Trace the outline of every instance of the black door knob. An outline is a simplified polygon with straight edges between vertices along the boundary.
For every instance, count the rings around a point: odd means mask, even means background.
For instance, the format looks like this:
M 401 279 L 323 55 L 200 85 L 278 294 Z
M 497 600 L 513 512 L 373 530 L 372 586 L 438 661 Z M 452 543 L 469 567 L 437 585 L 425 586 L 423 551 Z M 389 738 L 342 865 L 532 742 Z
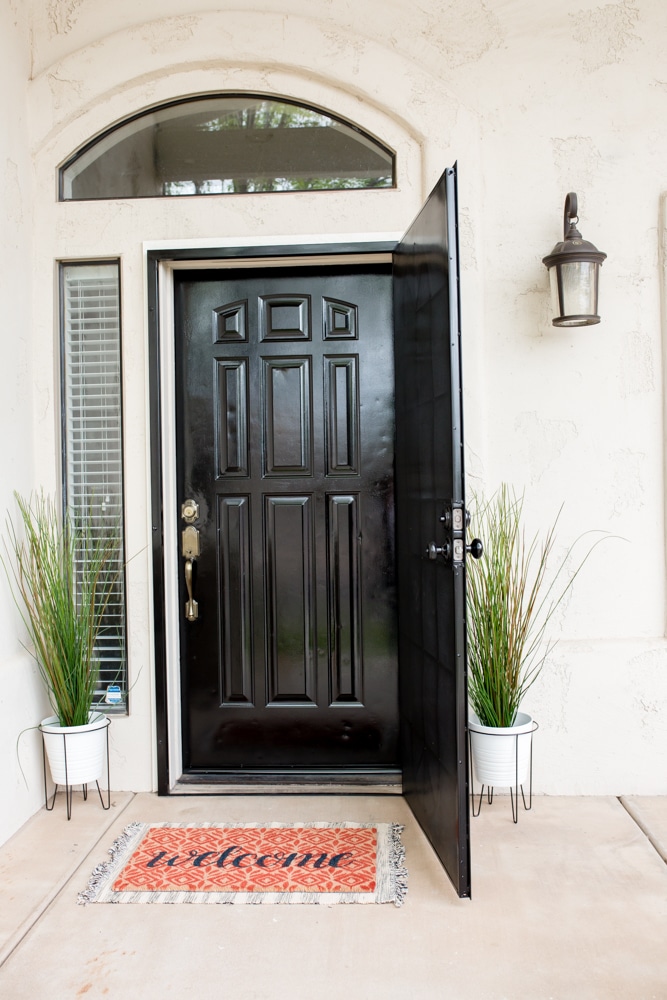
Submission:
M 484 551 L 484 547 L 482 541 L 478 538 L 474 538 L 470 544 L 466 546 L 466 551 L 472 555 L 476 559 L 480 559 Z
M 443 546 L 437 546 L 435 542 L 431 542 L 426 550 L 426 554 L 430 560 L 436 560 L 438 556 L 442 556 L 448 562 L 451 558 L 451 543 L 447 540 Z

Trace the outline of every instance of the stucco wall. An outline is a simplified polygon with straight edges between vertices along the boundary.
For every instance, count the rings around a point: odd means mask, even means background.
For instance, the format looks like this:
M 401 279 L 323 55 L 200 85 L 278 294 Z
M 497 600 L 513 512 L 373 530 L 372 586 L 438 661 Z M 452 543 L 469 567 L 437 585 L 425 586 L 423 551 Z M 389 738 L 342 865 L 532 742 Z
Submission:
M 615 536 L 597 549 L 559 619 L 560 643 L 526 706 L 541 721 L 536 746 L 535 786 L 549 793 L 667 792 L 663 410 L 661 196 L 664 188 L 667 12 L 661 0 L 597 4 L 576 0 L 544 0 L 539 4 L 510 2 L 369 0 L 365 3 L 263 0 L 260 10 L 235 9 L 231 4 L 168 0 L 103 4 L 96 0 L 53 0 L 33 5 L 32 80 L 26 81 L 27 38 L 11 69 L 27 91 L 30 157 L 35 171 L 32 286 L 35 392 L 32 415 L 40 480 L 51 488 L 57 481 L 54 352 L 54 260 L 118 255 L 122 259 L 126 424 L 133 434 L 125 484 L 131 499 L 127 550 L 139 553 L 129 567 L 132 716 L 112 725 L 116 787 L 152 788 L 153 754 L 147 500 L 145 245 L 189 240 L 192 244 L 403 231 L 446 164 L 459 162 L 467 450 L 470 487 L 492 489 L 503 479 L 526 491 L 530 525 L 536 528 L 565 504 L 559 537 L 563 548 L 580 532 L 593 528 Z M 60 204 L 55 201 L 55 169 L 69 153 L 115 120 L 162 100 L 221 89 L 282 94 L 330 109 L 361 124 L 397 150 L 400 186 L 394 191 Z M 601 326 L 560 332 L 550 325 L 548 281 L 541 259 L 561 236 L 563 200 L 568 189 L 578 191 L 583 235 L 609 254 L 602 271 Z M 24 152 L 17 160 L 21 182 L 31 174 Z
M 30 71 L 29 22 L 26 9 L 18 2 L 0 6 L 0 216 L 2 220 L 2 238 L 0 242 L 0 286 L 2 306 L 2 341 L 3 373 L 0 405 L 0 523 L 4 527 L 5 511 L 14 509 L 12 490 L 29 491 L 33 485 L 33 441 L 34 427 L 31 367 L 32 302 L 31 297 L 31 211 L 32 167 L 28 151 L 27 92 Z M 28 732 L 19 739 L 19 733 L 44 718 L 47 706 L 35 664 L 20 645 L 21 627 L 5 575 L 0 568 L 0 759 L 4 763 L 0 789 L 0 842 L 7 838 L 42 802 L 41 753 L 36 733 Z M 20 771 L 22 765 L 28 786 Z

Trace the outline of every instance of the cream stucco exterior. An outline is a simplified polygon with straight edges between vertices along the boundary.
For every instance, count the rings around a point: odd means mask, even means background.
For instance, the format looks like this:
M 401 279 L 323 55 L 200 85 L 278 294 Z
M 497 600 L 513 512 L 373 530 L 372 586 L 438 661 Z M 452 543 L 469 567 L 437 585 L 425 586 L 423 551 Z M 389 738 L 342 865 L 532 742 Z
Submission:
M 559 535 L 563 548 L 584 529 L 611 534 L 579 577 L 558 623 L 559 643 L 528 700 L 541 728 L 536 741 L 535 787 L 548 794 L 655 794 L 667 792 L 667 645 L 665 641 L 665 220 L 662 202 L 667 151 L 667 10 L 661 0 L 597 4 L 585 1 L 392 0 L 264 0 L 256 6 L 203 0 L 115 0 L 9 0 L 0 11 L 0 94 L 3 239 L 0 254 L 4 323 L 0 508 L 12 507 L 12 489 L 58 488 L 57 261 L 118 257 L 122 267 L 127 524 L 131 714 L 112 725 L 112 782 L 117 789 L 151 790 L 155 782 L 149 487 L 146 250 L 155 247 L 336 241 L 404 231 L 445 166 L 458 160 L 467 467 L 470 489 L 492 489 L 503 479 L 525 490 L 532 528 L 564 508 Z M 260 92 L 317 105 L 357 123 L 396 151 L 398 183 L 396 190 L 58 203 L 55 170 L 74 150 L 111 124 L 161 101 L 221 90 Z M 36 733 L 18 734 L 47 714 L 36 671 L 20 644 L 19 625 L 3 578 L 0 582 L 0 754 L 4 760 L 0 842 L 41 805 L 41 756 Z M 550 325 L 548 278 L 541 259 L 561 236 L 562 202 L 567 191 L 578 191 L 583 235 L 609 254 L 602 270 L 600 326 L 558 331 Z

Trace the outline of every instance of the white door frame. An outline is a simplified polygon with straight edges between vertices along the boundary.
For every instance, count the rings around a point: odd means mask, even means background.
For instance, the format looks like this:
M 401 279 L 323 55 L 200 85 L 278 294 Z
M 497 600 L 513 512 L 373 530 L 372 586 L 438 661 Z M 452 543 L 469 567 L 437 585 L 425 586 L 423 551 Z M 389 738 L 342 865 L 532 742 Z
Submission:
M 179 522 L 176 468 L 176 419 L 174 296 L 174 271 L 187 270 L 299 266 L 388 262 L 392 258 L 388 252 L 335 252 L 335 247 L 399 243 L 401 233 L 376 233 L 372 234 L 342 234 L 310 237 L 278 237 L 267 240 L 221 240 L 211 243 L 187 240 L 144 244 L 144 262 L 149 251 L 187 251 L 193 254 L 192 259 L 165 258 L 158 262 L 158 314 L 161 452 L 162 476 L 162 523 L 164 527 L 163 563 L 164 593 L 164 619 L 166 675 L 168 790 L 199 794 L 207 789 L 201 785 L 178 785 L 183 772 L 179 623 L 181 613 L 179 593 L 179 582 L 182 569 L 174 528 Z M 284 248 L 284 255 L 213 258 L 206 257 L 206 252 L 215 249 L 255 250 L 263 246 Z M 271 786 L 235 786 L 237 792 L 260 791 L 265 794 L 272 790 Z M 318 247 L 319 253 L 290 254 L 291 248 Z M 153 488 L 149 469 L 149 496 Z M 328 245 L 333 249 L 331 255 L 325 251 Z

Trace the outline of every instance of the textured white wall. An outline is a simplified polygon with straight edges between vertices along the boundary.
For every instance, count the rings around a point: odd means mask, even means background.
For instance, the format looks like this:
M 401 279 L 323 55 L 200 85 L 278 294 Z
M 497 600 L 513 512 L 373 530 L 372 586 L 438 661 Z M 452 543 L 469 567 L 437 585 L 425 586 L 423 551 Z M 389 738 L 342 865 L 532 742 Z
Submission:
M 14 511 L 13 489 L 29 492 L 33 485 L 33 415 L 31 353 L 32 308 L 31 293 L 31 211 L 32 167 L 28 152 L 27 91 L 30 71 L 28 15 L 19 4 L 0 5 L 0 217 L 3 223 L 0 244 L 0 297 L 2 304 L 2 353 L 3 374 L 0 400 L 0 526 L 5 526 L 5 511 Z M 20 646 L 21 626 L 6 578 L 0 567 L 0 759 L 3 763 L 0 781 L 0 844 L 43 802 L 40 742 L 35 732 L 26 733 L 17 743 L 18 734 L 46 716 L 48 707 L 34 662 Z M 20 764 L 25 772 L 27 787 L 20 770 Z M 0 554 L 5 555 L 4 546 L 0 542 Z
M 132 716 L 112 725 L 116 786 L 151 788 L 153 750 L 147 507 L 145 242 L 240 240 L 312 233 L 314 217 L 320 234 L 399 231 L 406 227 L 445 165 L 459 160 L 468 472 L 472 488 L 492 489 L 503 479 L 526 491 L 529 524 L 536 528 L 565 504 L 559 537 L 563 548 L 584 529 L 598 529 L 616 536 L 599 548 L 578 582 L 558 623 L 560 642 L 526 706 L 542 724 L 536 741 L 536 786 L 547 793 L 667 792 L 667 652 L 664 640 L 665 578 L 663 450 L 662 171 L 667 158 L 665 49 L 667 10 L 661 0 L 595 4 L 581 0 L 542 0 L 541 4 L 468 0 L 367 0 L 363 3 L 304 0 L 262 0 L 260 11 L 198 0 L 53 1 L 33 4 L 32 78 L 28 84 L 21 64 L 14 71 L 27 87 L 34 186 L 33 311 L 36 463 L 45 486 L 57 483 L 54 259 L 120 255 L 123 269 L 126 422 L 133 446 L 128 456 L 129 551 L 141 553 L 130 565 L 130 659 L 134 686 Z M 61 204 L 55 201 L 55 168 L 70 152 L 109 124 L 156 102 L 195 93 L 229 89 L 277 93 L 326 107 L 365 126 L 398 151 L 398 191 Z M 550 325 L 547 274 L 540 260 L 560 237 L 566 191 L 578 191 L 582 233 L 609 255 L 602 269 L 601 326 L 560 332 Z M 31 175 L 24 153 L 20 177 Z

